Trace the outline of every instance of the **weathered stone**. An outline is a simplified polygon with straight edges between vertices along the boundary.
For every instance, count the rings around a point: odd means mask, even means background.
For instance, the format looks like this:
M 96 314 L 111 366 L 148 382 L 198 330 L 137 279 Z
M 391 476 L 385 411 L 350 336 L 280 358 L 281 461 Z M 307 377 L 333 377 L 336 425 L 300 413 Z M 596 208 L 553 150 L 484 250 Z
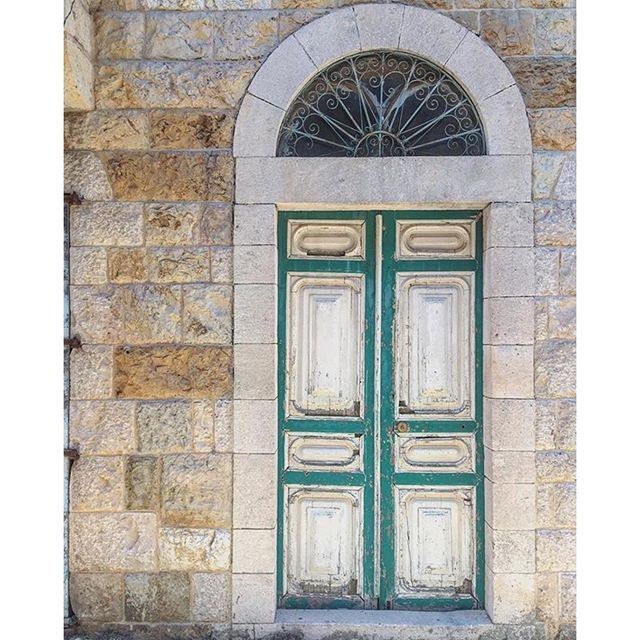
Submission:
M 567 295 L 576 295 L 576 252 L 574 248 L 567 248 L 560 251 L 559 281 L 560 289 L 560 293 Z
M 93 53 L 92 26 L 92 18 L 85 3 L 69 0 L 65 0 L 64 5 L 64 30 L 67 35 L 73 38 L 86 53 L 91 57 Z
M 121 341 L 123 328 L 122 290 L 113 286 L 72 286 L 70 293 L 71 323 L 71 334 L 80 337 L 82 343 L 113 344 Z
M 162 572 L 155 574 L 130 574 L 125 577 L 125 590 L 124 605 L 125 619 L 129 621 L 152 622 L 177 622 L 189 620 L 190 587 L 189 576 L 185 573 L 168 573 Z
M 257 68 L 257 63 L 253 61 L 212 63 L 208 61 L 174 62 L 148 61 L 137 61 L 98 66 L 96 72 L 96 101 L 99 109 L 116 108 L 185 108 L 230 109 L 236 108 Z
M 115 622 L 123 620 L 123 577 L 118 574 L 102 574 L 72 573 L 69 578 L 69 588 L 71 604 L 74 613 L 81 621 L 110 622 Z
M 224 204 L 211 204 L 206 207 L 202 217 L 200 228 L 200 239 L 203 244 L 212 245 L 230 245 L 232 241 L 232 206 Z
M 159 459 L 153 456 L 130 456 L 126 458 L 125 475 L 125 509 L 132 511 L 155 511 L 159 509 L 160 502 L 159 498 L 160 472 L 161 463 Z
M 219 347 L 173 347 L 159 346 L 157 347 L 128 347 L 116 349 L 114 360 L 115 368 L 114 377 L 115 393 L 116 397 L 143 398 L 201 398 L 227 396 L 231 391 L 231 375 L 232 361 L 230 349 Z
M 196 11 L 205 8 L 205 0 L 139 0 L 142 8 L 150 10 L 169 10 L 192 11 Z
M 561 172 L 564 159 L 564 155 L 557 153 L 534 153 L 533 160 L 533 195 L 534 199 L 547 199 L 551 198 Z
M 163 248 L 152 248 L 148 252 L 150 279 L 155 282 L 171 283 L 194 282 L 207 282 L 210 278 L 209 250 L 205 248 Z
M 70 252 L 70 283 L 76 285 L 105 284 L 107 279 L 107 257 L 106 250 L 102 248 L 86 247 L 71 247 Z
M 220 528 L 231 528 L 231 485 L 232 477 L 231 456 L 226 454 L 167 455 L 164 460 L 161 495 L 162 503 L 162 521 L 165 525 Z
M 517 398 L 524 399 L 534 397 L 533 376 L 534 347 L 526 345 L 492 345 L 484 347 L 484 353 L 485 395 L 492 398 Z
M 558 451 L 544 451 L 536 453 L 536 464 L 537 480 L 539 483 L 546 482 L 575 482 L 576 476 L 576 456 L 575 452 Z
M 531 109 L 552 107 L 575 106 L 576 82 L 576 64 L 574 59 L 566 58 L 555 59 L 546 57 L 512 57 L 505 61 L 523 94 L 526 106 Z
M 80 349 L 72 349 L 70 356 L 70 399 L 95 399 L 108 398 L 112 396 L 112 381 L 113 355 L 111 346 L 85 345 Z
M 549 483 L 538 485 L 536 502 L 537 514 L 537 528 L 575 528 L 576 518 L 576 485 L 572 483 Z
M 91 58 L 87 53 L 69 33 L 64 33 L 64 109 L 72 111 L 85 111 L 94 109 L 94 68 Z
M 98 59 L 133 59 L 141 57 L 144 43 L 144 34 L 145 16 L 141 13 L 97 13 L 94 19 L 95 31 L 96 53 Z
M 70 236 L 72 245 L 80 246 L 84 245 L 101 246 L 140 246 L 143 241 L 143 228 L 142 205 L 135 203 L 99 202 L 101 203 L 86 203 L 71 208 L 70 225 Z
M 576 196 L 576 153 L 567 153 L 564 157 L 561 170 L 553 193 L 554 197 L 559 200 L 575 200 Z
M 534 43 L 535 21 L 533 14 L 528 11 L 520 11 L 508 10 L 506 11 L 483 11 L 480 15 L 480 35 L 498 54 L 507 55 L 528 55 L 534 52 Z
M 495 531 L 487 526 L 486 551 L 487 565 L 493 573 L 535 573 L 535 531 Z
M 87 0 L 87 3 L 91 11 L 132 11 L 140 9 L 139 0 Z
M 80 454 L 121 454 L 130 452 L 134 450 L 134 402 L 112 400 L 110 401 L 71 401 L 69 417 L 70 445 L 79 450 Z
M 507 8 L 511 8 L 513 4 L 513 0 L 455 0 L 456 8 L 475 9 Z
M 575 202 L 545 202 L 535 204 L 535 242 L 537 246 L 574 246 L 576 241 L 576 211 Z
M 212 21 L 210 14 L 190 13 L 181 13 L 155 14 L 147 15 L 146 26 L 146 35 L 145 58 L 184 60 L 194 60 L 212 57 Z
M 576 299 L 572 297 L 570 298 L 549 298 L 548 303 L 548 337 L 552 339 L 575 339 L 576 335 Z
M 534 148 L 549 150 L 566 151 L 575 149 L 576 141 L 576 116 L 575 109 L 545 109 L 528 111 Z
M 134 285 L 123 290 L 124 340 L 129 344 L 163 343 L 174 342 L 180 340 L 181 322 L 181 310 L 182 298 L 180 288 L 176 287 L 153 285 Z
M 569 530 L 543 530 L 536 531 L 536 567 L 539 572 L 550 571 L 575 571 L 575 548 L 576 536 L 575 531 Z
M 536 27 L 535 38 L 535 47 L 537 55 L 568 55 L 575 54 L 575 10 L 569 10 L 563 11 L 552 10 L 535 12 Z
M 248 530 L 236 529 L 233 533 L 233 573 L 271 573 L 276 565 L 276 529 L 252 529 Z
M 211 453 L 214 449 L 213 443 L 214 441 L 214 405 L 213 401 L 205 400 L 192 403 L 192 414 L 193 418 L 192 422 L 193 430 L 193 450 L 197 452 Z
M 233 276 L 233 249 L 230 247 L 212 247 L 210 252 L 211 254 L 211 281 L 215 283 L 231 283 L 234 281 Z
M 229 345 L 232 339 L 232 301 L 232 287 L 228 285 L 190 285 L 183 288 L 184 301 L 183 314 L 183 341 L 187 343 Z
M 112 196 L 112 191 L 103 165 L 99 157 L 94 153 L 87 151 L 67 151 L 64 155 L 64 189 L 65 193 L 75 192 L 80 198 L 88 200 L 110 200 Z
M 234 574 L 232 583 L 233 619 L 234 624 L 241 623 L 271 623 L 276 614 L 276 585 L 275 574 Z
M 192 576 L 192 619 L 201 621 L 221 622 L 229 620 L 231 600 L 231 574 L 195 573 Z
M 541 621 L 548 624 L 557 625 L 559 614 L 559 587 L 558 574 L 554 573 L 542 573 L 538 572 L 536 576 L 536 617 Z
M 151 204 L 145 205 L 145 228 L 146 244 L 151 245 L 192 245 L 198 243 L 198 228 L 201 220 L 203 205 L 199 204 L 177 204 Z
M 563 400 L 558 403 L 557 442 L 557 446 L 567 450 L 575 450 L 576 446 L 576 404 L 575 400 Z
M 554 295 L 559 295 L 559 275 L 560 259 L 558 250 L 551 248 L 541 248 L 539 247 L 535 249 L 535 292 L 537 296 Z
M 215 451 L 229 453 L 233 452 L 233 404 L 232 400 L 222 399 L 216 401 L 215 408 Z
M 563 8 L 576 7 L 576 0 L 516 0 L 516 6 L 543 9 Z
M 159 534 L 159 556 L 160 568 L 164 570 L 193 571 L 221 571 L 229 569 L 231 556 L 231 535 L 229 530 L 190 528 L 166 528 L 162 527 Z
M 117 511 L 123 509 L 124 501 L 124 473 L 123 461 L 121 457 L 83 456 L 73 463 L 71 474 L 70 485 L 70 508 L 74 511 Z
M 549 339 L 548 324 L 548 302 L 549 298 L 535 298 L 534 317 L 534 335 L 536 341 Z
M 535 383 L 536 397 L 549 398 L 567 398 L 575 396 L 576 354 L 575 341 L 547 340 L 537 344 L 535 348 Z
M 562 574 L 560 577 L 560 622 L 571 623 L 576 623 L 576 574 Z
M 174 152 L 155 152 L 153 153 L 111 153 L 106 155 L 106 168 L 115 198 L 125 200 L 202 200 L 231 201 L 233 184 L 233 160 L 230 156 L 201 152 L 180 153 Z
M 280 12 L 278 18 L 278 29 L 279 39 L 282 40 L 303 26 L 323 15 L 328 13 L 327 9 L 302 9 L 293 11 Z
M 442 14 L 450 18 L 467 29 L 478 35 L 480 34 L 480 12 L 468 10 L 470 11 L 448 11 Z M 421 5 L 420 1 L 411 4 Z
M 216 60 L 238 60 L 252 58 L 258 58 L 268 55 L 275 47 L 278 41 L 278 33 L 277 12 L 244 12 L 227 12 L 215 15 L 213 26 L 213 55 Z
M 69 518 L 69 560 L 71 570 L 92 572 L 111 571 L 153 571 L 156 567 L 156 514 L 147 513 L 72 513 Z
M 576 405 L 575 400 L 538 400 L 536 404 L 536 450 L 560 449 L 575 450 L 575 429 Z
M 66 149 L 98 150 L 121 149 L 143 149 L 148 146 L 147 121 L 146 115 L 139 111 L 93 111 L 86 113 L 65 113 L 64 144 Z
M 197 111 L 151 111 L 150 116 L 150 136 L 151 146 L 158 149 L 190 149 L 231 148 L 233 133 L 233 116 L 227 112 Z
M 141 248 L 116 248 L 108 250 L 108 277 L 110 282 L 121 283 L 128 283 L 143 282 L 147 280 L 146 251 Z

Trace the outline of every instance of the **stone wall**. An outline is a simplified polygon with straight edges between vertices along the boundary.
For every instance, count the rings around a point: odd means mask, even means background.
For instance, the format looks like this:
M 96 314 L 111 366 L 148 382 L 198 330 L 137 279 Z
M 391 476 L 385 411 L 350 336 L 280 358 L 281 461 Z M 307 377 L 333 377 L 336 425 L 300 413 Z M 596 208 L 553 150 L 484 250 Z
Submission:
M 84 201 L 71 209 L 71 292 L 72 334 L 81 337 L 83 347 L 71 352 L 71 442 L 82 454 L 73 467 L 70 526 L 71 595 L 74 611 L 85 625 L 187 623 L 222 629 L 230 621 L 233 434 L 231 429 L 233 165 L 231 146 L 235 115 L 245 89 L 264 57 L 297 27 L 343 4 L 337 0 L 89 0 L 95 37 L 95 111 L 65 114 L 66 191 L 75 191 Z M 547 624 L 548 638 L 570 639 L 575 626 L 575 58 L 573 0 L 419 0 L 411 4 L 435 8 L 479 34 L 507 62 L 527 102 L 534 144 L 534 214 L 536 269 L 535 385 L 537 506 L 536 553 L 536 617 Z

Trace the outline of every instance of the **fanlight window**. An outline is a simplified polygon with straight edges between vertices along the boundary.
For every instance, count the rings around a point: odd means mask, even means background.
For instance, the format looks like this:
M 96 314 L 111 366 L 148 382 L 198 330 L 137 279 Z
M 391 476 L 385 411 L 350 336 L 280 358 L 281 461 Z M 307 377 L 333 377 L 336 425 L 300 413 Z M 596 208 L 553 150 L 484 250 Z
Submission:
M 319 73 L 304 87 L 287 112 L 280 132 L 277 155 L 293 157 L 449 156 L 485 154 L 485 137 L 476 108 L 459 84 L 445 72 L 426 60 L 405 53 L 380 50 L 363 53 L 340 60 Z

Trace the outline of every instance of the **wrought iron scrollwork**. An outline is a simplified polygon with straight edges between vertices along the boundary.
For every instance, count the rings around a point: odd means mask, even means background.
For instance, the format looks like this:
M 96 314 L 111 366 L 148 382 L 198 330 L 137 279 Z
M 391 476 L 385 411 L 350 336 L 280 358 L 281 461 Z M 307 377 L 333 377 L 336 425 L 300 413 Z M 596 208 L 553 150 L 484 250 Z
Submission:
M 287 112 L 280 131 L 277 155 L 288 157 L 352 157 L 485 155 L 485 138 L 480 119 L 473 103 L 459 84 L 444 71 L 426 60 L 404 53 L 381 50 L 363 53 L 340 60 L 320 72 L 304 87 Z

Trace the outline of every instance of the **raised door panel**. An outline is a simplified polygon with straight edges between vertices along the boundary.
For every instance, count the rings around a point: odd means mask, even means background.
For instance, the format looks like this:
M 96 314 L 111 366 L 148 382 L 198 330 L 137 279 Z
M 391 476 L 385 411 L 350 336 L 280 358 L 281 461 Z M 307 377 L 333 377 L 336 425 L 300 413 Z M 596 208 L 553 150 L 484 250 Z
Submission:
M 398 259 L 451 258 L 472 258 L 474 254 L 474 226 L 471 222 L 421 221 L 396 221 L 396 255 Z
M 291 433 L 285 435 L 285 446 L 287 453 L 287 469 L 291 470 L 310 471 L 316 470 L 325 471 L 362 471 L 361 436 L 317 434 L 299 434 Z
M 474 442 L 471 436 L 457 436 L 444 434 L 430 435 L 395 434 L 394 442 L 395 450 L 394 458 L 396 471 L 403 472 L 472 472 L 474 468 Z
M 364 221 L 356 220 L 352 221 L 320 220 L 309 221 L 299 220 L 290 220 L 288 224 L 288 256 L 294 258 L 338 258 L 351 259 L 364 258 Z

